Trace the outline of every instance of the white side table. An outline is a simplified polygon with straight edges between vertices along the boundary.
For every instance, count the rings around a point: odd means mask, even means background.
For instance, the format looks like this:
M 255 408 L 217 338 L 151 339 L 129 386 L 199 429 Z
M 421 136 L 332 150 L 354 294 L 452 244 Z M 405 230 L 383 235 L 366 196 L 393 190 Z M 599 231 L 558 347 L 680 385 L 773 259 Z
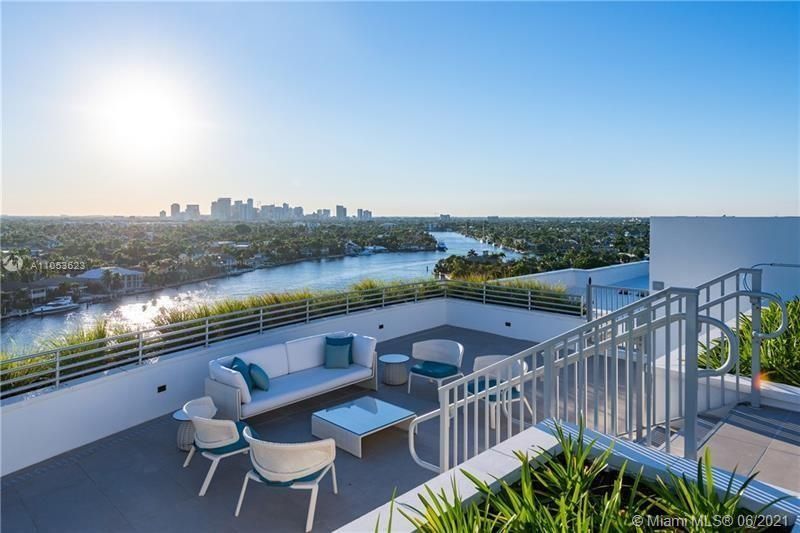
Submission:
M 183 451 L 189 451 L 194 443 L 195 433 L 194 426 L 189 418 L 181 408 L 173 413 L 172 418 L 179 422 L 177 433 L 177 448 Z
M 379 356 L 378 360 L 385 365 L 384 366 L 382 381 L 388 385 L 402 385 L 406 383 L 408 378 L 408 372 L 406 368 L 406 363 L 410 360 L 409 356 L 402 354 L 387 354 Z

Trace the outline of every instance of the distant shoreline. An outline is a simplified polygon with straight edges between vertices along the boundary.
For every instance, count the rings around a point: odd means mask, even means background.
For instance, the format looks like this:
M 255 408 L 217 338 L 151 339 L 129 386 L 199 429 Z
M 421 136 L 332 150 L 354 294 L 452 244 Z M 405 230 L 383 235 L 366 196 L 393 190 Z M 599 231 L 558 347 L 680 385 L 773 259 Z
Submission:
M 123 293 L 98 295 L 90 301 L 82 302 L 87 308 L 94 304 L 112 301 L 126 297 L 153 294 L 166 289 L 177 288 L 187 285 L 199 283 L 216 279 L 221 279 L 234 277 L 258 270 L 275 268 L 304 262 L 319 261 L 326 259 L 341 259 L 349 256 L 346 254 L 329 255 L 300 258 L 253 267 L 246 268 L 235 271 L 221 273 L 210 276 L 152 287 L 149 287 Z M 18 318 L 38 318 L 42 316 L 29 311 L 20 314 L 6 315 L 0 316 L 0 320 L 8 320 Z M 396 250 L 392 251 L 386 250 L 385 254 L 428 252 L 432 250 Z

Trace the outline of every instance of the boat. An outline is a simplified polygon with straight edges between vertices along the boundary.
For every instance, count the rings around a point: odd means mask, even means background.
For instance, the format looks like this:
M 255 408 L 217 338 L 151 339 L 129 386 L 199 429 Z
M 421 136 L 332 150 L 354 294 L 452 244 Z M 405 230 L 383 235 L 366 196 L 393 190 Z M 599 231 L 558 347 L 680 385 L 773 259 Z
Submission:
M 437 246 L 436 247 L 437 251 L 447 251 L 447 247 L 445 242 L 440 240 L 440 241 L 437 242 Z
M 46 315 L 62 313 L 74 310 L 79 308 L 81 304 L 74 303 L 71 297 L 60 297 L 41 306 L 36 307 L 31 310 L 31 314 L 43 316 Z

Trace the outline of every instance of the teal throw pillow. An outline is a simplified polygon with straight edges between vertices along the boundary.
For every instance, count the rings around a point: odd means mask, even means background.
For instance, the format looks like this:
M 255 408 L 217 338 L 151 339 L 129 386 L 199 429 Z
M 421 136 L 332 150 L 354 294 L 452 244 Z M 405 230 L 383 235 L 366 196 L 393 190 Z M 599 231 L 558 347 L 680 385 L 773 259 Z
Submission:
M 326 368 L 347 368 L 352 362 L 352 337 L 344 337 L 340 338 L 326 337 L 326 341 L 324 359 Z
M 247 385 L 248 390 L 252 391 L 254 385 L 252 377 L 250 376 L 250 372 L 249 365 L 238 357 L 234 357 L 233 361 L 230 368 L 239 372 L 243 377 Z
M 261 389 L 265 391 L 269 390 L 269 377 L 267 373 L 259 366 L 255 364 L 249 364 L 249 372 L 255 387 Z

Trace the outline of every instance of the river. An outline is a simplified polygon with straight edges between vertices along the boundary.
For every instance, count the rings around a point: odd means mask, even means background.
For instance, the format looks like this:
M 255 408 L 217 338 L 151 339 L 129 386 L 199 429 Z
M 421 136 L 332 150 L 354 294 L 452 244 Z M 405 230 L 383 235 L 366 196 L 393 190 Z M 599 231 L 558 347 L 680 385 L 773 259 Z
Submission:
M 100 318 L 133 328 L 148 327 L 160 309 L 225 298 L 235 298 L 259 293 L 289 291 L 299 289 L 343 289 L 364 278 L 387 280 L 410 280 L 430 277 L 437 261 L 450 255 L 465 255 L 471 249 L 478 251 L 497 249 L 455 232 L 431 232 L 435 238 L 446 243 L 448 248 L 447 252 L 403 252 L 305 261 L 282 266 L 260 269 L 237 276 L 215 279 L 147 293 L 123 297 L 110 302 L 92 304 L 72 312 L 58 315 L 9 319 L 3 322 L 0 336 L 1 350 L 17 353 L 34 351 L 41 340 L 52 338 L 63 332 L 89 326 Z M 515 252 L 505 251 L 508 258 L 519 257 Z

